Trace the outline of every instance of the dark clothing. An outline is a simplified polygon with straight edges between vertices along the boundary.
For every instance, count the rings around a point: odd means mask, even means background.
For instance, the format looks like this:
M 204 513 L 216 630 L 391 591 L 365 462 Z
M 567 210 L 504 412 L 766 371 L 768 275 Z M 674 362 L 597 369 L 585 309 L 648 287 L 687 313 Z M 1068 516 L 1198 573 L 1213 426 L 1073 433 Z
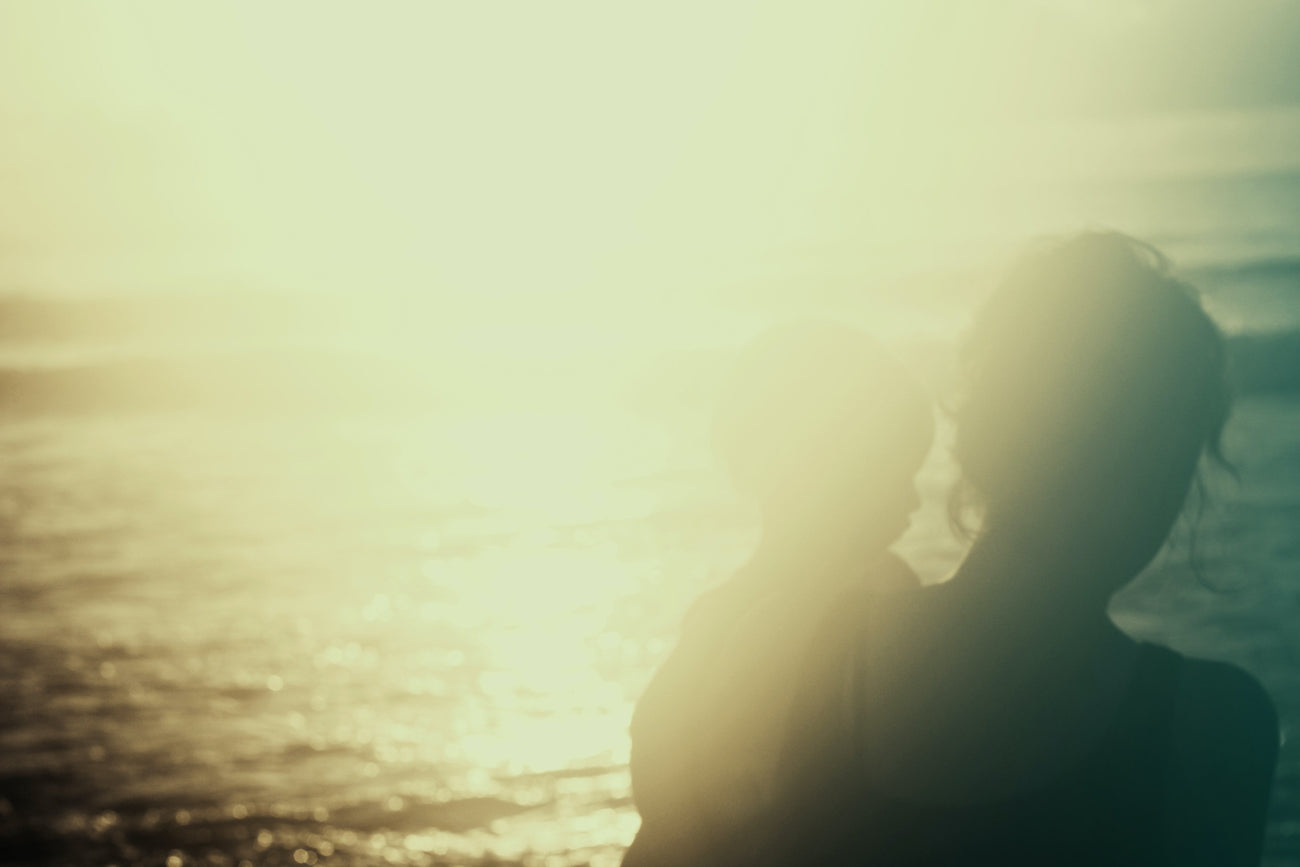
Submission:
M 634 725 L 633 780 L 644 825 L 623 863 L 629 867 L 668 867 L 672 865 L 787 865 L 913 867 L 976 867 L 980 865 L 1090 865 L 1158 867 L 1163 864 L 1162 816 L 1175 703 L 1182 658 L 1171 650 L 1142 644 L 1135 675 L 1107 732 L 1075 766 L 1054 783 L 1019 796 L 984 804 L 939 806 L 908 802 L 877 790 L 867 776 L 860 733 L 868 729 L 859 722 L 872 710 L 855 672 L 861 664 L 863 605 L 870 605 L 870 594 L 858 593 L 833 606 L 804 662 L 806 674 L 793 700 L 782 755 L 778 798 L 764 815 L 740 828 L 715 829 L 697 816 L 674 814 L 671 805 L 673 781 L 664 778 L 645 792 L 651 798 L 642 806 L 647 754 L 637 755 L 638 730 Z M 845 701 L 857 736 L 845 739 L 826 727 L 846 718 Z M 691 648 L 691 633 L 685 631 L 681 649 Z
M 1175 704 L 1182 657 L 1169 650 L 1145 643 L 1141 648 L 1138 669 L 1111 728 L 1078 765 L 1051 784 L 1014 797 L 983 804 L 939 806 L 908 802 L 873 789 L 864 772 L 860 755 L 838 763 L 801 758 L 800 738 L 815 738 L 814 732 L 791 731 L 792 775 L 799 776 L 799 766 L 815 768 L 788 789 L 785 804 L 771 817 L 775 835 L 768 848 L 774 863 L 915 867 L 1053 865 L 1089 865 L 1158 867 L 1165 864 L 1162 819 Z M 857 711 L 870 709 L 859 697 Z M 806 723 L 816 725 L 812 714 Z

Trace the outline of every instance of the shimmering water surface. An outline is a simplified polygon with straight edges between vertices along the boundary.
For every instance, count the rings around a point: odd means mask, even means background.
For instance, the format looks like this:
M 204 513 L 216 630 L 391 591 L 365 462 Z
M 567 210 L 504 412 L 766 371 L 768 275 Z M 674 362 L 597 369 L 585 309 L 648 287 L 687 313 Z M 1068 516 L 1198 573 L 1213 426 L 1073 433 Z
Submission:
M 254 859 L 274 850 L 404 860 L 563 853 L 571 860 L 612 860 L 635 826 L 624 768 L 628 706 L 663 650 L 683 598 L 706 582 L 736 523 L 690 466 L 661 477 L 668 432 L 633 438 L 612 418 L 598 431 L 591 417 L 504 414 L 459 425 L 410 419 L 229 420 L 179 413 L 16 422 L 0 427 L 4 474 L 3 758 L 5 823 L 31 825 L 25 844 L 42 853 L 51 834 L 60 848 L 129 858 L 170 846 L 196 856 L 210 849 Z M 632 447 L 602 467 L 574 459 L 614 436 Z
M 753 520 L 701 459 L 698 417 L 653 427 L 634 417 L 508 413 L 457 424 L 434 420 L 320 418 L 313 424 L 175 414 L 5 422 L 0 428 L 3 469 L 3 621 L 0 833 L 18 861 L 209 863 L 440 863 L 498 859 L 540 864 L 614 864 L 637 824 L 624 765 L 631 703 L 666 650 L 688 598 L 736 564 L 753 540 Z M 1192 652 L 1237 661 L 1258 674 L 1278 697 L 1288 729 L 1300 718 L 1300 644 L 1291 625 L 1300 595 L 1295 524 L 1300 517 L 1300 401 L 1276 397 L 1245 401 L 1229 434 L 1243 475 L 1238 485 L 1221 484 L 1200 533 L 1208 572 L 1233 586 L 1216 594 L 1190 579 L 1176 552 L 1122 600 L 1117 616 L 1127 627 Z M 939 468 L 926 481 L 931 510 L 903 546 L 933 579 L 959 550 L 938 528 Z M 1297 752 L 1287 744 L 1273 827 L 1276 851 L 1297 854 Z

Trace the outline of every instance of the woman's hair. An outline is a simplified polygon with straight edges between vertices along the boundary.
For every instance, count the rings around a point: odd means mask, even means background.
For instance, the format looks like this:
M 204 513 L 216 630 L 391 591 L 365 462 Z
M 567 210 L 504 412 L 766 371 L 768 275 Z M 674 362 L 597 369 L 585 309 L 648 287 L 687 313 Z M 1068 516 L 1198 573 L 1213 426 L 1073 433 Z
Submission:
M 1115 232 L 1087 232 L 1034 248 L 1011 272 L 978 314 L 961 357 L 963 389 L 953 413 L 956 429 L 954 453 L 962 474 L 949 505 L 954 525 L 968 533 L 970 512 L 980 512 L 983 527 L 1058 519 L 1091 521 L 1121 533 L 1125 522 L 1140 524 L 1179 512 L 1202 453 L 1223 461 L 1220 439 L 1230 408 L 1223 337 L 1203 309 L 1195 289 L 1171 275 L 1166 257 L 1149 245 Z

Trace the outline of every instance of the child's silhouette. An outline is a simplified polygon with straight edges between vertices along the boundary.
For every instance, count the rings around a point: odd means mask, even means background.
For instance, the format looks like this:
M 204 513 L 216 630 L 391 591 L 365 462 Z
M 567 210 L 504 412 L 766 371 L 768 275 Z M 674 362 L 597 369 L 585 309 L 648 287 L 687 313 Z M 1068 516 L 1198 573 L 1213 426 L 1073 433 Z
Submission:
M 888 551 L 919 503 L 913 479 L 934 438 L 931 405 L 919 385 L 863 333 L 840 324 L 789 325 L 766 333 L 746 349 L 723 391 L 715 419 L 715 446 L 738 489 L 756 499 L 762 514 L 762 537 L 754 556 L 731 580 L 703 595 L 687 615 L 677 649 L 656 675 L 638 705 L 632 724 L 632 783 L 643 825 L 624 865 L 704 864 L 735 856 L 752 836 L 744 829 L 773 803 L 795 695 L 820 668 L 809 664 L 824 622 L 843 595 L 870 582 L 876 589 L 916 584 L 915 574 Z

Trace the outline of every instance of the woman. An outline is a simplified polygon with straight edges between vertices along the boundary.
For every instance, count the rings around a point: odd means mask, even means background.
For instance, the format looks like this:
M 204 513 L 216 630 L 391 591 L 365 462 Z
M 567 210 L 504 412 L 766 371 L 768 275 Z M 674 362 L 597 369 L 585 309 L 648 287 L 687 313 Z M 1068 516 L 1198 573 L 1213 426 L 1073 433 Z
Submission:
M 1188 658 L 1123 635 L 1107 617 L 1108 601 L 1153 559 L 1178 517 L 1203 457 L 1219 458 L 1219 438 L 1229 412 L 1223 340 L 1189 287 L 1170 276 L 1163 256 L 1147 245 L 1117 234 L 1088 233 L 1038 250 L 1015 270 L 980 312 L 963 357 L 965 389 L 956 411 L 955 454 L 963 474 L 955 511 L 962 520 L 978 514 L 979 530 L 969 554 L 949 583 L 841 605 L 824 646 L 844 646 L 842 690 L 808 690 L 786 752 L 789 785 L 768 846 L 775 863 L 918 865 L 1257 865 L 1279 735 L 1272 703 L 1253 677 L 1230 665 Z

